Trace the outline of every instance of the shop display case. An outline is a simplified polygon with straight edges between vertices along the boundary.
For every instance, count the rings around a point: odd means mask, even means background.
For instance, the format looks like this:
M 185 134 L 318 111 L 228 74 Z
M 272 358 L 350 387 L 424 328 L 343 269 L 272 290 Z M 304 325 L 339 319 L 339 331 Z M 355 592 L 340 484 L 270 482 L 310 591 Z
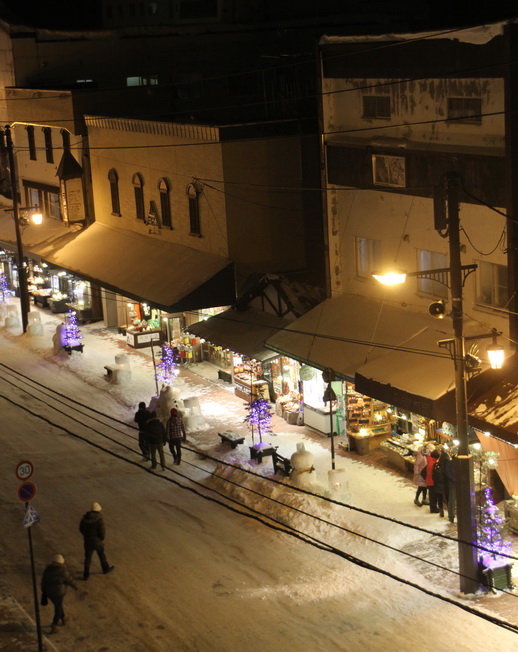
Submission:
M 129 326 L 126 330 L 126 342 L 132 347 L 136 349 L 148 347 L 154 344 L 159 344 L 161 340 L 161 330 L 159 329 L 137 330 Z
M 349 385 L 347 396 L 347 432 L 351 449 L 362 455 L 366 454 L 380 447 L 383 442 L 388 439 L 393 431 L 393 420 L 387 404 L 362 395 L 352 390 Z
M 254 380 L 252 375 L 245 372 L 240 374 L 234 374 L 235 395 L 247 401 L 254 400 L 258 398 L 264 398 L 269 400 L 269 396 L 268 383 L 263 380 Z
M 406 442 L 402 437 L 391 437 L 383 442 L 380 447 L 385 453 L 389 461 L 395 466 L 404 472 L 413 471 L 413 467 L 415 460 L 416 447 L 422 446 L 422 442 L 418 444 Z

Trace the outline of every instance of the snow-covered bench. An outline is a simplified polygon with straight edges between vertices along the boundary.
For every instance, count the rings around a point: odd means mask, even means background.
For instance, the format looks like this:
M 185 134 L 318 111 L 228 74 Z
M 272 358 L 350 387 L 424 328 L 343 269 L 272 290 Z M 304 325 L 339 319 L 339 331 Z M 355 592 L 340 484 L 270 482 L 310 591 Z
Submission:
M 226 442 L 230 444 L 232 448 L 236 448 L 238 444 L 244 443 L 245 437 L 238 434 L 233 431 L 228 430 L 218 433 L 218 434 L 221 439 L 222 444 Z

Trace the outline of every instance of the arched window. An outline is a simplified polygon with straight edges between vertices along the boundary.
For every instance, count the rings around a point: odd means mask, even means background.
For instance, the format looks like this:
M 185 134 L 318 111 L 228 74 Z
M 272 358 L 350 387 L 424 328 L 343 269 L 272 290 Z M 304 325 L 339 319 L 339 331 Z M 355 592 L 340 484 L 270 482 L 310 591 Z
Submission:
M 142 176 L 139 172 L 133 175 L 132 181 L 134 188 L 135 201 L 136 215 L 137 219 L 144 221 L 145 217 L 144 193 L 143 189 L 144 183 Z
M 189 204 L 190 234 L 201 236 L 201 229 L 199 205 L 199 196 L 201 192 L 201 189 L 198 183 L 194 182 L 187 185 L 187 193 Z
M 110 186 L 111 199 L 112 207 L 112 214 L 120 216 L 120 202 L 119 198 L 118 175 L 116 170 L 112 168 L 108 174 L 108 178 Z
M 170 196 L 170 183 L 166 178 L 162 178 L 159 182 L 158 187 L 160 195 L 161 221 L 163 227 L 173 228 L 172 221 L 171 209 Z

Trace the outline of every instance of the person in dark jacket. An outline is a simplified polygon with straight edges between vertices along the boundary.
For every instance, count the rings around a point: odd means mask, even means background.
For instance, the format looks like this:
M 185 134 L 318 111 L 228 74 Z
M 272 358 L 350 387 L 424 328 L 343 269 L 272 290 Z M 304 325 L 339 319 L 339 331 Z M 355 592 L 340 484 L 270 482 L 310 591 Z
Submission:
M 44 606 L 48 604 L 49 598 L 54 606 L 54 615 L 51 626 L 51 634 L 56 633 L 58 623 L 65 625 L 66 619 L 63 606 L 64 599 L 68 585 L 77 590 L 77 587 L 71 579 L 65 565 L 64 557 L 60 554 L 55 554 L 51 562 L 45 569 L 42 577 L 41 586 L 41 604 Z
M 439 451 L 433 450 L 427 460 L 426 473 L 425 479 L 428 490 L 429 499 L 430 503 L 430 513 L 438 513 L 439 511 L 437 504 L 437 497 L 433 474 L 434 469 L 438 459 L 440 455 Z
M 157 465 L 156 456 L 157 450 L 159 455 L 162 470 L 165 471 L 165 464 L 164 445 L 167 438 L 165 429 L 163 425 L 156 415 L 156 413 L 152 413 L 152 418 L 145 423 L 145 430 L 151 457 L 151 468 L 155 469 Z
M 181 463 L 181 442 L 186 439 L 186 432 L 182 416 L 176 408 L 172 408 L 170 412 L 171 415 L 167 423 L 166 430 L 167 438 L 169 443 L 169 447 L 174 459 L 174 463 L 178 465 Z
M 98 555 L 103 573 L 106 574 L 112 571 L 115 567 L 108 563 L 104 550 L 105 526 L 103 518 L 101 514 L 102 508 L 99 503 L 93 502 L 91 506 L 91 510 L 85 513 L 80 522 L 79 528 L 84 540 L 84 548 L 85 554 L 83 580 L 88 580 L 93 552 L 96 551 Z
M 139 431 L 139 445 L 144 461 L 149 461 L 150 457 L 149 452 L 149 446 L 146 435 L 145 424 L 152 418 L 153 414 L 151 411 L 146 408 L 146 404 L 144 402 L 140 402 L 138 406 L 138 411 L 135 413 L 134 420 L 138 425 Z
M 456 514 L 456 474 L 454 458 L 456 455 L 456 449 L 452 449 L 452 456 L 449 456 L 444 465 L 444 480 L 448 490 L 447 504 L 448 514 L 448 518 L 451 523 L 454 523 Z
M 445 465 L 448 458 L 449 460 L 449 455 L 446 450 L 442 450 L 433 469 L 432 475 L 434 483 L 434 490 L 437 509 L 441 517 L 444 517 L 444 506 L 447 502 L 448 495 L 447 494 L 448 487 L 445 478 Z

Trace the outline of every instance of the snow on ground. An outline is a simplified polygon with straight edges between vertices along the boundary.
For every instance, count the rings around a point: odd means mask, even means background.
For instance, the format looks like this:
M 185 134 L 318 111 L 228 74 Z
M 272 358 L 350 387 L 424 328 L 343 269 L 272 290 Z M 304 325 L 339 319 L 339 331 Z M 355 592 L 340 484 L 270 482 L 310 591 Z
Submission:
M 91 500 L 99 500 L 105 507 L 109 530 L 107 552 L 117 571 L 108 577 L 95 577 L 76 594 L 67 596 L 73 621 L 51 640 L 61 650 L 271 650 L 286 647 L 296 650 L 408 650 L 412 649 L 509 650 L 518 645 L 517 636 L 417 591 L 231 512 L 127 463 L 113 459 L 41 423 L 2 401 L 1 440 L 6 471 L 0 481 L 2 542 L 0 617 L 13 622 L 12 596 L 30 613 L 32 596 L 25 555 L 27 534 L 20 526 L 20 503 L 15 496 L 16 484 L 12 471 L 20 456 L 34 459 L 39 493 L 33 504 L 42 512 L 42 522 L 34 527 L 38 574 L 56 548 L 62 550 L 77 577 L 82 564 L 76 522 Z M 291 506 L 450 568 L 456 569 L 456 545 L 286 488 L 186 452 L 185 457 L 213 474 L 197 473 L 212 488 L 328 544 L 432 590 L 457 599 L 457 578 L 392 551 L 272 502 L 266 507 L 258 496 L 222 481 L 223 476 Z M 41 311 L 45 334 L 41 337 L 20 336 L 19 331 L 0 329 L 0 360 L 50 387 L 131 424 L 138 401 L 149 401 L 156 391 L 149 350 L 130 351 L 132 379 L 128 385 L 113 385 L 104 378 L 104 365 L 113 364 L 115 353 L 129 353 L 123 338 L 97 324 L 83 326 L 84 354 L 53 353 L 52 336 L 60 318 Z M 344 469 L 345 483 L 331 493 L 328 481 L 330 458 L 327 441 L 303 427 L 291 426 L 275 416 L 272 441 L 283 455 L 290 456 L 301 441 L 314 456 L 316 470 L 312 475 L 312 491 L 378 513 L 455 536 L 447 521 L 413 505 L 413 490 L 407 479 L 338 454 L 337 466 Z M 212 376 L 211 366 L 201 363 L 181 372 L 181 398 L 198 397 L 207 428 L 189 433 L 187 446 L 270 478 L 273 474 L 269 458 L 259 465 L 249 459 L 247 444 L 231 450 L 221 445 L 216 432 L 230 428 L 246 434 L 243 403 L 233 395 L 231 387 Z M 468 603 L 516 621 L 515 596 L 499 596 L 495 598 L 477 597 Z M 186 480 L 168 471 L 163 476 L 189 486 Z

